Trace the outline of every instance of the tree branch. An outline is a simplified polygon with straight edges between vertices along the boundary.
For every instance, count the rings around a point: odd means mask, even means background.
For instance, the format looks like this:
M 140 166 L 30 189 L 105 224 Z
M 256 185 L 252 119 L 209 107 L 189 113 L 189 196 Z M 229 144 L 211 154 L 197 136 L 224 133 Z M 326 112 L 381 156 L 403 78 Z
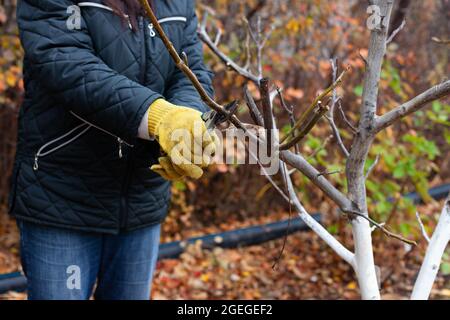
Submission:
M 427 233 L 424 225 L 420 216 L 419 212 L 417 210 L 416 214 L 416 218 L 418 222 L 421 232 L 423 236 L 427 242 L 428 243 L 430 243 L 430 239 Z
M 254 123 L 262 127 L 264 127 L 264 121 L 263 117 L 258 108 L 250 92 L 249 91 L 247 86 L 245 86 L 244 89 L 244 98 L 249 109 L 250 116 L 251 116 Z
M 385 114 L 379 117 L 376 121 L 375 127 L 375 131 L 378 132 L 388 127 L 400 119 L 413 113 L 424 107 L 429 103 L 447 96 L 450 95 L 450 79 L 429 89 L 407 102 L 397 107 Z
M 288 192 L 293 203 L 301 219 L 324 241 L 345 261 L 355 268 L 354 254 L 346 248 L 337 240 L 321 225 L 310 216 L 302 205 L 297 196 L 294 190 L 293 186 L 292 181 L 287 172 L 286 164 L 281 161 L 281 169 Z
M 345 157 L 347 158 L 349 157 L 349 153 L 343 142 L 340 132 L 335 123 L 334 118 L 335 106 L 339 99 L 337 96 L 337 91 L 335 87 L 333 90 L 331 105 L 327 116 L 326 117 L 329 123 L 337 142 L 340 149 Z M 337 78 L 337 63 L 335 59 L 331 59 L 330 61 L 332 69 L 332 74 L 333 82 L 335 82 Z
M 301 155 L 295 154 L 290 151 L 282 151 L 279 156 L 288 164 L 297 169 L 307 177 L 320 189 L 340 207 L 344 211 L 348 210 L 352 210 L 352 205 L 348 198 L 336 188 L 315 168 L 305 159 Z
M 450 240 L 450 193 L 446 200 L 440 217 L 437 225 L 431 239 L 422 265 L 417 279 L 412 292 L 411 299 L 416 300 L 426 300 L 429 296 L 441 263 L 442 257 L 445 251 L 446 247 Z
M 323 99 L 325 98 L 337 88 L 342 82 L 343 77 L 350 68 L 346 68 L 331 86 L 324 90 L 321 94 L 316 97 L 312 103 L 302 115 L 295 125 L 284 138 L 281 139 L 282 144 L 280 146 L 280 150 L 287 150 L 293 146 L 305 136 L 315 125 L 320 119 L 328 111 L 327 107 L 323 105 Z
M 218 48 L 217 44 L 211 39 L 206 30 L 207 12 L 205 12 L 203 17 L 203 21 L 200 26 L 198 33 L 199 37 L 213 52 L 226 66 L 232 69 L 244 77 L 252 81 L 259 86 L 259 82 L 262 77 L 256 76 L 246 68 L 241 67 L 230 58 Z

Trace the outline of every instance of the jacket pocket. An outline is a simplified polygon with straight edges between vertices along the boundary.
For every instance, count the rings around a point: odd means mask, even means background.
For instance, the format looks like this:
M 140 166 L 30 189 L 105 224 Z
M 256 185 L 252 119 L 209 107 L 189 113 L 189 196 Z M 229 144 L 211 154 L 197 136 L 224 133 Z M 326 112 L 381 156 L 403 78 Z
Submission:
M 14 209 L 16 200 L 17 188 L 17 182 L 21 166 L 21 162 L 18 162 L 14 168 L 11 178 L 10 188 L 10 192 L 8 202 L 8 213 L 11 213 Z
M 181 50 L 182 40 L 183 40 L 184 28 L 187 22 L 187 18 L 183 16 L 169 16 L 158 20 L 159 24 L 161 25 L 167 36 L 174 46 L 177 51 Z M 149 44 L 149 50 L 153 61 L 157 63 L 163 58 L 171 58 L 162 40 L 158 34 L 153 24 L 149 23 L 147 26 L 148 30 L 144 30 L 150 39 Z
M 135 146 L 127 142 L 118 136 L 100 127 L 95 125 L 81 117 L 72 111 L 70 111 L 71 114 L 78 119 L 91 127 L 92 127 L 116 139 L 118 144 L 118 154 L 119 158 L 122 158 L 123 156 L 122 150 L 122 146 L 125 145 L 131 148 Z
M 33 170 L 37 171 L 39 168 L 39 162 L 40 158 L 47 156 L 72 143 L 78 139 L 86 133 L 92 126 L 86 123 L 84 123 L 77 126 L 69 131 L 58 137 L 42 145 L 36 153 L 34 157 L 34 161 Z

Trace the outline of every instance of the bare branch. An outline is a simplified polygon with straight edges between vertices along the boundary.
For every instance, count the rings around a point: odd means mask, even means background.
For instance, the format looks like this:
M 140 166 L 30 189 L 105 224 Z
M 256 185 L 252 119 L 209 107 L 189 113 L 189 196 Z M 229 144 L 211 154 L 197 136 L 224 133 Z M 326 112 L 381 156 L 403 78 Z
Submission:
M 324 92 L 317 96 L 312 103 L 308 108 L 302 115 L 300 119 L 296 123 L 296 124 L 290 131 L 282 140 L 280 141 L 284 143 L 280 145 L 280 150 L 286 150 L 292 147 L 306 135 L 325 114 L 329 110 L 325 105 L 324 107 L 322 102 L 335 88 L 341 84 L 344 76 L 349 69 L 350 68 L 346 68 L 331 86 L 324 90 Z
M 256 124 L 263 127 L 264 125 L 264 120 L 250 92 L 249 91 L 247 86 L 245 86 L 244 89 L 244 98 L 249 109 L 249 112 L 255 124 Z
M 334 113 L 336 104 L 339 99 L 337 96 L 337 92 L 335 87 L 333 90 L 331 106 L 327 116 L 326 117 L 331 127 L 339 147 L 345 157 L 347 158 L 349 157 L 349 153 L 347 149 L 344 144 L 338 128 L 337 127 L 334 120 Z M 331 59 L 330 61 L 332 69 L 332 75 L 333 81 L 334 83 L 337 79 L 337 63 L 335 59 Z
M 422 234 L 425 239 L 428 243 L 430 243 L 430 239 L 427 233 L 424 225 L 420 217 L 420 216 L 419 212 L 416 212 L 416 218 L 419 224 L 421 231 Z
M 338 169 L 340 170 L 328 171 L 320 172 L 318 176 L 327 176 L 337 174 L 342 172 L 342 170 Z
M 270 30 L 263 36 L 263 30 L 261 17 L 258 15 L 256 25 L 256 31 L 251 28 L 249 22 L 247 21 L 248 30 L 251 37 L 255 44 L 256 48 L 256 55 L 258 75 L 259 78 L 263 78 L 263 63 L 262 58 L 263 54 L 263 50 L 274 29 L 273 25 L 270 26 Z
M 206 18 L 207 13 L 205 11 L 203 21 L 200 26 L 198 33 L 199 37 L 214 53 L 227 67 L 232 69 L 244 77 L 252 81 L 259 86 L 259 82 L 262 77 L 257 76 L 252 73 L 246 68 L 241 67 L 230 58 L 226 54 L 222 52 L 208 34 L 206 28 Z
M 221 29 L 219 28 L 217 28 L 217 33 L 214 41 L 214 45 L 217 47 L 219 45 L 222 33 Z
M 259 11 L 266 5 L 267 0 L 259 0 L 255 7 L 250 10 L 247 14 L 246 16 L 247 20 L 249 20 Z
M 231 116 L 225 109 L 225 108 L 212 99 L 205 90 L 195 74 L 180 56 L 170 40 L 165 33 L 159 22 L 152 9 L 146 0 L 141 0 L 141 3 L 154 27 L 159 35 L 175 64 L 188 78 L 191 82 L 203 101 L 212 109 L 220 113 L 225 115 L 229 118 L 232 123 L 239 127 L 242 126 L 240 122 L 235 116 Z
M 273 120 L 273 116 L 272 103 L 269 90 L 269 78 L 263 78 L 260 82 L 260 89 L 262 109 L 263 111 L 264 127 L 266 128 L 267 134 L 266 142 L 267 144 L 268 156 L 271 157 L 272 149 L 272 144 L 273 124 L 274 124 Z
M 403 20 L 400 26 L 396 29 L 395 29 L 387 40 L 386 43 L 386 45 L 390 44 L 397 35 L 406 25 L 406 20 Z
M 324 150 L 334 136 L 333 135 L 329 135 L 324 141 L 321 146 L 315 149 L 312 154 L 308 156 L 307 160 L 309 160 L 313 158 L 322 150 Z
M 251 150 L 247 149 L 251 157 L 256 160 L 261 169 L 261 170 L 266 178 L 269 182 L 275 189 L 283 198 L 285 200 L 289 203 L 293 204 L 292 202 L 282 189 L 280 188 L 268 173 L 264 166 L 261 163 L 257 156 Z
M 321 176 L 319 171 L 310 164 L 300 155 L 295 154 L 289 151 L 282 151 L 280 154 L 281 158 L 288 164 L 297 169 L 301 172 L 307 177 L 320 189 L 331 199 L 344 211 L 348 210 L 352 210 L 352 205 L 348 198 L 330 183 L 325 177 Z
M 368 221 L 371 224 L 380 230 L 387 236 L 401 241 L 407 244 L 416 246 L 417 244 L 415 241 L 407 239 L 399 235 L 392 232 L 385 227 L 385 223 L 379 223 L 369 217 L 367 213 L 362 213 L 357 211 L 351 210 L 350 210 L 345 212 L 345 213 L 356 216 Z M 370 231 L 373 232 L 373 229 Z
M 294 189 L 291 179 L 287 173 L 287 168 L 285 163 L 281 161 L 281 168 L 289 195 L 300 217 L 313 231 L 335 251 L 342 259 L 348 263 L 354 268 L 356 268 L 354 258 L 354 254 L 346 248 L 337 240 L 321 225 L 310 216 L 302 205 L 297 196 Z
M 367 180 L 373 170 L 374 170 L 378 163 L 380 159 L 380 155 L 378 153 L 377 155 L 374 162 L 372 164 L 368 169 L 366 173 L 365 178 Z
M 347 125 L 351 130 L 354 133 L 352 134 L 356 134 L 358 131 L 355 127 L 349 120 L 346 116 L 344 111 L 342 107 L 341 100 L 338 100 L 338 110 L 339 110 L 342 117 L 342 118 Z
M 433 87 L 429 89 L 407 102 L 397 107 L 385 114 L 379 117 L 376 122 L 375 131 L 378 132 L 386 128 L 394 123 L 400 119 L 413 113 L 424 107 L 429 103 L 447 96 L 450 95 L 450 80 L 446 80 L 440 84 Z
M 347 158 L 349 157 L 349 153 L 343 142 L 342 138 L 336 125 L 334 121 L 334 118 L 330 116 L 326 116 L 326 118 L 330 125 L 332 129 L 334 136 L 336 139 L 338 145 L 344 156 Z
M 277 88 L 280 104 L 285 110 L 288 114 L 291 127 L 294 127 L 295 125 L 296 119 L 295 121 L 294 107 L 292 106 L 288 106 L 284 98 L 283 93 L 281 88 Z M 295 153 L 299 155 L 300 151 L 298 144 L 295 144 L 294 149 L 295 147 Z
M 437 43 L 440 44 L 450 44 L 450 39 L 443 39 L 436 37 L 432 37 L 432 41 Z

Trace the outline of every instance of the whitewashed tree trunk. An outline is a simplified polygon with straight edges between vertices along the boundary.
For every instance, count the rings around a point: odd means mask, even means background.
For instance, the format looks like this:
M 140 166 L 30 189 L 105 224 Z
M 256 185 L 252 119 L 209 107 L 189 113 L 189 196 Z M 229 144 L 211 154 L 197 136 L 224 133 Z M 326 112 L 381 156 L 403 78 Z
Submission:
M 354 210 L 368 216 L 365 182 L 365 175 L 364 168 L 369 151 L 375 136 L 374 128 L 375 128 L 378 99 L 378 86 L 380 79 L 382 65 L 386 50 L 386 43 L 391 12 L 393 5 L 393 0 L 371 1 L 379 10 L 381 16 L 378 25 L 372 26 L 369 49 L 366 65 L 362 103 L 360 110 L 360 120 L 357 134 L 354 140 L 347 163 L 346 168 L 349 197 L 354 207 Z M 369 222 L 360 217 L 357 217 L 352 219 L 353 234 L 355 246 L 355 269 L 361 291 L 361 295 L 363 299 L 380 299 L 380 295 L 378 285 L 374 260 L 372 246 L 371 230 Z
M 411 297 L 414 300 L 424 300 L 428 299 L 434 282 L 440 267 L 441 261 L 446 247 L 450 240 L 450 194 L 446 201 L 437 225 L 429 244 L 426 254 L 413 290 Z

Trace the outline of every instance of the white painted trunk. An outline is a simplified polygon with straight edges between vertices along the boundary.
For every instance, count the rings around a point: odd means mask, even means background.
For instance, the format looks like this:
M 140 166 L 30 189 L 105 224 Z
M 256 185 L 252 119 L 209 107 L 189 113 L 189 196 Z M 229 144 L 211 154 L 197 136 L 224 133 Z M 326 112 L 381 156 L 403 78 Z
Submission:
M 429 244 L 424 261 L 422 265 L 412 293 L 411 299 L 416 300 L 424 300 L 428 299 L 434 282 L 440 267 L 441 261 L 446 247 L 450 240 L 450 199 L 447 199 L 443 209 L 438 223 Z
M 366 219 L 358 218 L 352 221 L 354 244 L 355 242 L 355 264 L 354 268 L 358 279 L 362 299 L 367 300 L 380 300 L 380 295 L 376 273 L 374 260 L 373 256 L 371 230 L 369 222 Z

